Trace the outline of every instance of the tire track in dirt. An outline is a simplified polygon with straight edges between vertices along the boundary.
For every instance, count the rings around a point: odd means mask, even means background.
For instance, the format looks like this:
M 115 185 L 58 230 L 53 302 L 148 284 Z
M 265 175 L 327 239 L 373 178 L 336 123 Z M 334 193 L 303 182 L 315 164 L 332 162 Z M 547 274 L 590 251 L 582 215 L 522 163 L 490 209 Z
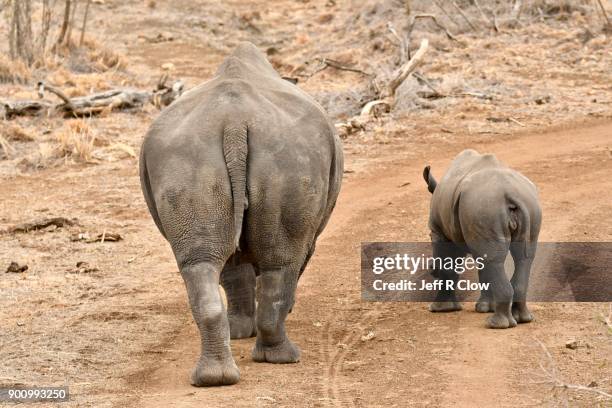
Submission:
M 361 339 L 364 334 L 366 329 L 373 322 L 373 312 L 371 311 L 365 313 L 358 323 L 354 324 L 356 327 L 352 330 L 338 343 L 333 342 L 332 331 L 329 323 L 326 324 L 326 335 L 327 341 L 324 345 L 325 355 L 325 360 L 327 364 L 326 376 L 322 380 L 325 395 L 324 399 L 330 401 L 334 407 L 353 406 L 354 404 L 344 394 L 348 391 L 343 389 L 339 383 L 338 376 L 342 371 L 344 361 L 347 355 Z

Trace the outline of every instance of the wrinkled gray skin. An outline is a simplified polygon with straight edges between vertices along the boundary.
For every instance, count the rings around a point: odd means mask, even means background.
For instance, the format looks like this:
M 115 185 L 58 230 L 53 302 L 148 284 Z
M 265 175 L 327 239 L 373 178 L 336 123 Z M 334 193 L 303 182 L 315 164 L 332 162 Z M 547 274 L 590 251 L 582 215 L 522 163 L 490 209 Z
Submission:
M 523 175 L 503 165 L 491 154 L 482 155 L 471 149 L 462 152 L 455 158 L 447 172 L 438 184 L 426 166 L 423 175 L 432 194 L 429 223 L 433 248 L 433 256 L 438 257 L 465 257 L 469 252 L 474 258 L 486 256 L 485 266 L 479 273 L 479 281 L 492 283 L 487 291 L 482 291 L 475 308 L 479 312 L 495 312 L 486 320 L 489 328 L 507 328 L 531 321 L 533 317 L 527 307 L 526 300 L 531 265 L 534 257 L 541 223 L 541 213 L 535 185 Z M 461 306 L 457 301 L 454 290 L 440 290 L 430 308 L 431 312 L 447 312 L 460 310 Z M 509 282 L 504 270 L 504 263 L 509 250 L 515 263 L 514 274 Z M 459 275 L 451 270 L 436 270 L 434 274 L 437 278 L 457 280 Z
M 285 329 L 285 320 L 293 305 L 297 282 L 315 248 L 316 239 L 323 230 L 330 216 L 340 189 L 343 166 L 341 144 L 321 107 L 295 85 L 281 78 L 258 49 L 250 43 L 242 43 L 221 65 L 214 78 L 186 93 L 163 112 L 152 125 L 144 141 L 140 163 L 141 184 L 150 213 L 162 234 L 170 243 L 185 283 L 193 315 L 201 334 L 201 356 L 192 374 L 192 385 L 199 386 L 234 384 L 239 381 L 239 371 L 230 352 L 230 338 L 257 337 L 252 356 L 256 362 L 293 363 L 299 361 L 300 351 L 288 338 Z M 219 283 L 224 287 L 228 301 L 227 312 L 219 292 Z M 256 274 L 258 276 L 257 307 L 255 301 Z

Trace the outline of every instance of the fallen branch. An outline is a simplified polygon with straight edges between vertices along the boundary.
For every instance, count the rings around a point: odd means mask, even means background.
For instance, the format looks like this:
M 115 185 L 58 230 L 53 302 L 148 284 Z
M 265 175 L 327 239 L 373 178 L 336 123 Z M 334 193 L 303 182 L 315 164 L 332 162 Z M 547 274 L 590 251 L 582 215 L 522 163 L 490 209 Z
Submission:
M 516 119 L 512 117 L 509 117 L 508 119 L 513 122 L 517 124 L 522 127 L 525 127 L 526 125 Z
M 182 81 L 177 81 L 171 86 L 166 85 L 167 76 L 163 76 L 154 91 L 142 91 L 130 89 L 116 89 L 81 97 L 69 98 L 59 89 L 41 82 L 37 83 L 38 93 L 42 100 L 36 101 L 32 100 L 12 101 L 0 101 L 0 118 L 9 119 L 16 116 L 34 116 L 45 113 L 58 113 L 68 117 L 77 117 L 94 115 L 106 110 L 124 110 L 138 108 L 150 102 L 158 107 L 167 106 L 182 94 L 184 86 Z M 60 98 L 62 102 L 54 105 L 50 101 L 43 100 L 45 91 L 52 93 Z
M 76 219 L 71 220 L 63 217 L 53 217 L 55 218 L 50 218 L 38 220 L 31 222 L 19 224 L 9 228 L 4 232 L 13 233 L 26 233 L 37 230 L 44 229 L 50 226 L 54 226 L 57 228 L 68 226 L 79 225 Z
M 372 116 L 377 117 L 382 113 L 387 113 L 395 103 L 395 91 L 406 79 L 422 62 L 423 57 L 427 50 L 429 43 L 427 39 L 423 39 L 419 48 L 412 58 L 400 67 L 395 73 L 390 81 L 379 93 L 379 97 L 366 103 L 363 107 L 359 115 L 354 117 L 343 123 L 336 123 L 336 128 L 341 137 L 345 137 L 360 130 L 364 129 Z
M 117 242 L 123 240 L 123 237 L 118 233 L 107 232 L 105 229 L 103 232 L 92 236 L 88 232 L 83 233 L 79 233 L 73 234 L 70 238 L 71 241 L 82 241 L 87 243 L 102 242 L 100 243 L 109 242 Z
M 442 24 L 438 20 L 435 15 L 431 14 L 419 14 L 412 17 L 409 27 L 408 34 L 408 38 L 410 38 L 415 24 L 418 19 L 429 19 L 433 20 L 437 27 L 444 31 L 446 35 L 449 39 L 455 41 L 459 40 Z
M 430 42 L 426 39 L 422 39 L 421 43 L 419 48 L 412 58 L 397 71 L 394 76 L 389 83 L 387 87 L 383 92 L 383 97 L 393 97 L 396 90 L 413 71 L 422 63 L 422 59 L 427 50 Z
M 568 390 L 574 390 L 595 393 L 607 399 L 612 400 L 612 395 L 598 388 L 581 385 L 566 383 L 561 377 L 558 371 L 553 358 L 548 349 L 537 337 L 535 340 L 543 350 L 546 357 L 548 368 L 546 367 L 540 362 L 539 365 L 543 373 L 542 376 L 546 379 L 535 383 L 548 384 L 555 388 L 560 388 Z
M 462 97 L 471 97 L 488 100 L 492 100 L 493 96 L 482 93 L 474 92 L 459 92 L 451 95 L 451 96 Z
M 362 70 L 345 65 L 335 60 L 323 57 L 319 57 L 315 59 L 318 60 L 321 66 L 313 72 L 310 76 L 312 76 L 330 67 L 340 70 L 348 71 L 358 73 L 367 76 L 371 77 L 373 75 Z
M 380 116 L 379 114 L 373 112 L 389 112 L 390 106 L 387 101 L 381 100 L 374 100 L 367 103 L 362 109 L 360 113 L 360 118 L 366 118 L 372 114 L 376 117 Z
M 445 97 L 446 95 L 440 92 L 433 86 L 429 80 L 420 74 L 414 71 L 413 76 L 416 78 L 420 81 L 422 81 L 426 86 L 430 88 L 435 96 Z
M 66 104 L 70 104 L 71 102 L 70 98 L 69 98 L 60 90 L 54 87 L 45 84 L 45 83 L 41 81 L 37 83 L 38 90 L 38 94 L 39 98 L 43 99 L 44 97 L 44 91 L 46 90 L 54 94 L 60 98 Z
M 50 103 L 45 101 L 25 100 L 20 101 L 0 101 L 0 119 L 8 119 L 17 116 L 35 116 L 47 111 L 54 106 Z

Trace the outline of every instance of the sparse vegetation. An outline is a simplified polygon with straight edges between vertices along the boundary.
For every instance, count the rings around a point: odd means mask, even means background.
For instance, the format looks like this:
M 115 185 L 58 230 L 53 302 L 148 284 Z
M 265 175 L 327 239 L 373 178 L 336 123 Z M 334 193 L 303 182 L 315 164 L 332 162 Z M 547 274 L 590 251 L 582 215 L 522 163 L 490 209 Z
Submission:
M 65 124 L 54 136 L 58 144 L 58 153 L 59 157 L 67 158 L 71 158 L 77 161 L 88 162 L 92 162 L 92 156 L 97 140 L 95 132 L 86 120 L 82 119 L 75 119 L 73 120 L 68 120 Z
M 31 77 L 31 70 L 26 64 L 21 61 L 15 61 L 11 60 L 4 54 L 0 53 L 0 84 L 5 83 L 17 83 L 24 84 L 30 81 Z
M 9 47 L 7 54 L 0 53 L 0 83 L 25 83 L 31 80 L 34 71 L 51 72 L 62 65 L 74 72 L 96 73 L 123 69 L 126 65 L 120 55 L 101 44 L 93 38 L 86 36 L 87 20 L 90 15 L 91 0 L 65 0 L 61 2 L 46 0 L 6 0 L 5 12 L 8 28 L 6 36 Z M 73 28 L 80 17 L 81 28 L 78 36 Z M 48 41 L 55 36 L 58 37 L 53 41 Z M 58 9 L 61 4 L 63 12 Z M 62 15 L 61 21 L 57 20 Z

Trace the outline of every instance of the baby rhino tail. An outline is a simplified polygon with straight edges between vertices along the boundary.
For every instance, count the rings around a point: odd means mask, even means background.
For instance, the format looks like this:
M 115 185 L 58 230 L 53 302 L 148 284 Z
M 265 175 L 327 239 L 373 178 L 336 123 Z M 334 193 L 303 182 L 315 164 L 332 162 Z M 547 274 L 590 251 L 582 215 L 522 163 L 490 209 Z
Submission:
M 509 219 L 509 225 L 512 235 L 512 241 L 523 247 L 525 258 L 533 258 L 535 255 L 535 250 L 540 228 L 541 220 L 541 210 L 537 198 L 521 194 L 506 195 L 507 208 Z
M 428 191 L 433 194 L 437 185 L 437 183 L 430 171 L 430 167 L 429 165 L 424 168 L 423 173 L 423 177 L 426 182 L 428 186 Z

